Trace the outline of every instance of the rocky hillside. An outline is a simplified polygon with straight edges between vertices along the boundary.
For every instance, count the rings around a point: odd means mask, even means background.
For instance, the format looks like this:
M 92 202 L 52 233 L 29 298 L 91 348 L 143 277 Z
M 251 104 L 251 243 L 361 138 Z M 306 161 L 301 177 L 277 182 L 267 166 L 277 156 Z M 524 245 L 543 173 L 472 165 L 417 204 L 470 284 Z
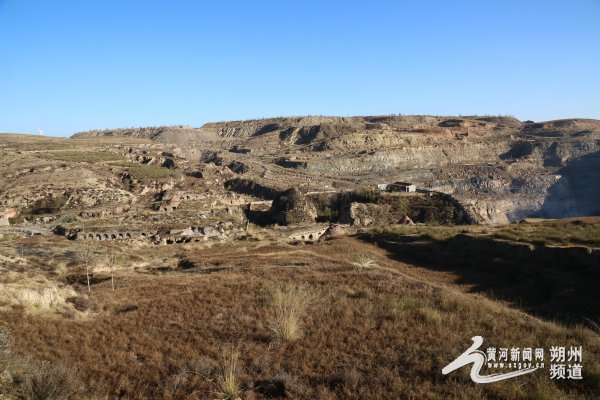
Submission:
M 218 139 L 218 136 L 212 134 L 207 130 L 200 128 L 196 128 L 180 125 L 178 126 L 144 127 L 134 128 L 125 128 L 87 131 L 74 134 L 73 138 L 113 137 L 133 138 L 142 139 L 148 139 L 168 143 L 186 143 L 191 141 L 198 142 L 209 141 Z
M 209 123 L 200 128 L 177 127 L 100 131 L 81 133 L 74 137 L 105 136 L 139 137 L 169 144 L 191 143 L 184 149 L 191 158 L 200 157 L 207 162 L 239 166 L 234 170 L 244 178 L 261 186 L 282 189 L 295 185 L 307 191 L 339 190 L 400 181 L 412 181 L 421 189 L 443 192 L 457 198 L 469 213 L 472 220 L 484 223 L 501 223 L 530 216 L 559 217 L 599 214 L 600 192 L 596 178 L 599 166 L 600 136 L 600 120 L 574 119 L 543 122 L 521 121 L 511 117 L 373 116 L 362 117 L 292 117 L 255 120 Z

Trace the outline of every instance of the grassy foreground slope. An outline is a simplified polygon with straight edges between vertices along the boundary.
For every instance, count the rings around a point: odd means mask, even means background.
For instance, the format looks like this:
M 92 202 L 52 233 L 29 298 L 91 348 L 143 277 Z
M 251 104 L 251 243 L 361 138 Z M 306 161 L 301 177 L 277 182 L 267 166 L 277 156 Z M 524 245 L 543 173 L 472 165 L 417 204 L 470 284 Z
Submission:
M 538 318 L 456 283 L 454 272 L 429 270 L 398 260 L 394 253 L 352 236 L 309 245 L 290 245 L 268 240 L 239 242 L 235 246 L 191 247 L 171 254 L 176 262 L 169 267 L 149 253 L 129 255 L 137 261 L 138 271 L 122 269 L 116 275 L 116 291 L 112 291 L 106 270 L 97 271 L 91 293 L 82 285 L 73 301 L 82 314 L 47 317 L 17 308 L 5 308 L 0 317 L 13 334 L 13 358 L 31 357 L 73 369 L 75 382 L 56 381 L 75 389 L 77 398 L 123 398 L 210 399 L 214 398 L 373 399 L 407 398 L 456 399 L 563 399 L 596 398 L 600 390 L 600 344 L 597 333 L 580 325 L 568 326 Z M 514 379 L 486 385 L 476 385 L 470 380 L 468 367 L 444 377 L 440 370 L 470 346 L 474 335 L 484 336 L 484 346 L 517 347 L 584 346 L 584 380 L 550 381 L 548 368 Z M 12 382 L 23 389 L 34 373 L 25 371 L 21 382 Z

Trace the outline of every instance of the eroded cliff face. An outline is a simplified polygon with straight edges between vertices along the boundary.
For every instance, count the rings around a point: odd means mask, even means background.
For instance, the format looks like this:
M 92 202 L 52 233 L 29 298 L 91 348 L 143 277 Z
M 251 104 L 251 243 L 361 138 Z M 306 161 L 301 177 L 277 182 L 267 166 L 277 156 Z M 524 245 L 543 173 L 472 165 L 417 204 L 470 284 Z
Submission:
M 564 167 L 559 169 L 556 182 L 548 188 L 544 201 L 537 214 L 539 217 L 572 217 L 584 215 L 600 215 L 600 146 L 597 141 L 595 151 L 594 151 L 581 156 L 569 162 L 565 163 Z
M 532 123 L 523 123 L 511 117 L 376 116 L 372 117 L 298 117 L 216 123 L 209 123 L 200 128 L 180 129 L 177 133 L 148 131 L 149 138 L 157 141 L 191 144 L 185 147 L 192 157 L 200 151 L 209 151 L 225 165 L 243 162 L 244 170 L 238 172 L 243 178 L 264 186 L 281 189 L 296 185 L 306 191 L 348 189 L 398 181 L 412 181 L 419 188 L 448 194 L 460 201 L 472 220 L 481 223 L 503 223 L 528 217 L 561 217 L 599 214 L 600 121 L 577 119 Z

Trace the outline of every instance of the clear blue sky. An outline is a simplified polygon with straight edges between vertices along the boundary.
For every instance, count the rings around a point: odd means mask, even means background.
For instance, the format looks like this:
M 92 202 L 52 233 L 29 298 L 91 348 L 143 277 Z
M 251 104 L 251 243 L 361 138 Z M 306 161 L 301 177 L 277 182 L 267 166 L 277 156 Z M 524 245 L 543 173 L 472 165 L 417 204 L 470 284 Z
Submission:
M 0 0 L 0 132 L 34 133 L 41 127 L 48 135 L 69 135 L 77 131 L 96 128 L 182 124 L 197 126 L 210 121 L 289 115 L 464 114 L 510 114 L 522 119 L 544 120 L 572 117 L 600 118 L 600 0 L 544 1 L 368 1 L 276 1 L 26 0 Z

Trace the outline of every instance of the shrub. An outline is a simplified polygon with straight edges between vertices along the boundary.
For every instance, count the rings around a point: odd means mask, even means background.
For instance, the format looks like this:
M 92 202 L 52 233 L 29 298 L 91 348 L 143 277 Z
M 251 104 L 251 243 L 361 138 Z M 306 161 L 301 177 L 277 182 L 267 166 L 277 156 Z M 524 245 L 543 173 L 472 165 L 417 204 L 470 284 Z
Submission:
M 63 206 L 65 206 L 68 200 L 68 196 L 62 195 L 58 195 L 56 196 L 48 196 L 36 201 L 26 209 L 23 213 L 24 214 L 38 215 L 58 212 Z
M 56 276 L 60 278 L 65 278 L 69 273 L 69 269 L 66 263 L 64 262 L 58 262 L 54 267 L 53 271 Z
M 12 335 L 10 330 L 6 327 L 0 326 L 0 356 L 10 353 L 11 346 L 12 340 Z
M 287 286 L 278 288 L 274 291 L 272 301 L 272 308 L 269 313 L 268 320 L 268 325 L 273 334 L 274 338 L 286 341 L 292 341 L 298 339 L 302 336 L 302 323 L 311 302 L 312 296 L 306 288 L 294 286 Z
M 371 258 L 366 256 L 360 256 L 357 262 L 352 263 L 352 264 L 356 270 L 362 270 L 371 268 L 378 267 L 374 259 Z
M 227 349 L 223 352 L 220 369 L 220 374 L 217 380 L 218 394 L 222 399 L 235 399 L 239 397 L 242 391 L 239 375 L 239 362 L 240 354 L 238 348 L 232 347 Z
M 18 357 L 12 354 L 5 364 L 6 371 L 10 374 L 10 386 L 4 389 L 6 393 L 17 398 L 31 400 L 64 400 L 77 398 L 76 396 L 80 391 L 82 387 L 81 382 L 75 377 L 75 373 L 71 370 L 59 363 L 39 362 L 23 357 Z

